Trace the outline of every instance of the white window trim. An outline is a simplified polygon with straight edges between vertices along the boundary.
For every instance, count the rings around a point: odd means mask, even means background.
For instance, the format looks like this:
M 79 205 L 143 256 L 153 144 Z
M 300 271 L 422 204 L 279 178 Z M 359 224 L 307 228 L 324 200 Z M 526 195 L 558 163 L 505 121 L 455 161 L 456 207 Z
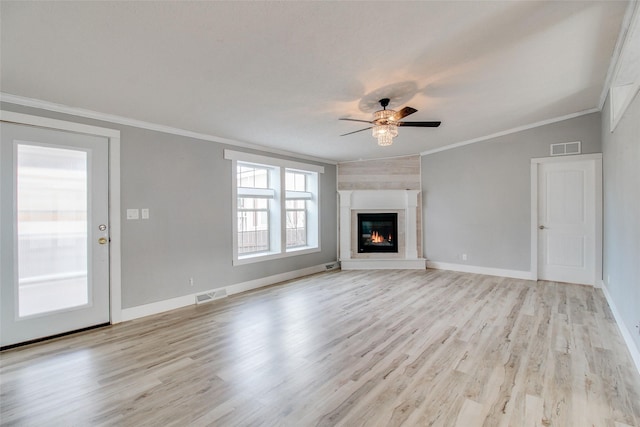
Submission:
M 322 166 L 271 157 L 225 149 L 224 152 L 224 158 L 228 160 L 235 160 L 243 162 L 252 163 L 269 167 L 280 167 L 290 169 L 296 169 L 302 172 L 309 172 L 324 173 L 324 167 Z
M 237 190 L 237 195 L 241 197 L 253 198 L 257 198 L 274 199 L 275 197 L 275 193 L 274 189 L 269 188 L 265 189 L 255 188 L 249 188 L 239 187 Z
M 317 196 L 314 201 L 313 191 L 279 191 L 285 189 L 285 169 L 296 170 L 302 172 L 319 174 L 324 172 L 324 167 L 316 165 L 225 149 L 224 158 L 232 161 L 232 195 L 233 265 L 241 265 L 319 252 L 321 251 L 320 242 L 321 231 L 319 218 L 320 212 L 320 193 L 319 176 L 312 184 Z M 242 255 L 238 256 L 237 215 L 237 201 L 238 195 L 245 195 L 253 197 L 261 197 L 270 199 L 279 206 L 274 213 L 278 217 L 272 235 L 273 241 L 271 251 Z M 311 219 L 317 232 L 315 236 L 308 235 L 308 245 L 301 247 L 286 248 L 286 216 L 285 202 L 287 198 L 291 199 L 306 200 L 316 204 L 315 214 Z M 260 165 L 271 169 L 280 176 L 280 184 L 271 189 L 237 188 L 237 162 Z
M 308 191 L 286 191 L 286 196 L 285 196 L 287 200 L 311 200 L 313 197 L 312 193 Z

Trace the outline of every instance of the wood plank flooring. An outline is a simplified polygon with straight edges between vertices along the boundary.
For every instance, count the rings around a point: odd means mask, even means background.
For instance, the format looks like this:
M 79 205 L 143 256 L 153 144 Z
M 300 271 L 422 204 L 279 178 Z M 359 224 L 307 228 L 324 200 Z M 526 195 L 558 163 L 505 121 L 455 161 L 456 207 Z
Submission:
M 640 426 L 640 380 L 601 291 L 590 287 L 548 282 L 536 282 L 433 270 L 415 271 L 332 271 L 224 299 L 2 353 L 0 363 L 1 425 L 242 426 L 560 426 Z

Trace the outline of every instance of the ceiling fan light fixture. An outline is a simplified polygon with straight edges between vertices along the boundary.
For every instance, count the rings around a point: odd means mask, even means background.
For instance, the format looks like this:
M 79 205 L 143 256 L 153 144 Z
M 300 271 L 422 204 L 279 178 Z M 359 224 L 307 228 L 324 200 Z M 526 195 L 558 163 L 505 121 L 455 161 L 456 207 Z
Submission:
M 377 139 L 379 146 L 388 146 L 393 144 L 393 138 L 398 135 L 398 126 L 417 127 L 437 127 L 442 123 L 439 121 L 417 121 L 413 122 L 401 121 L 407 116 L 418 111 L 414 108 L 406 106 L 398 111 L 390 110 L 386 109 L 390 102 L 390 98 L 384 98 L 379 100 L 379 102 L 383 109 L 376 111 L 373 115 L 373 121 L 347 118 L 342 118 L 339 120 L 344 120 L 372 124 L 369 127 L 351 132 L 346 133 L 340 136 L 349 135 L 371 129 L 373 137 Z
M 376 111 L 374 114 L 374 121 L 389 121 L 393 119 L 393 116 L 397 113 L 395 112 L 396 111 L 383 109 L 383 110 Z
M 379 146 L 390 146 L 393 142 L 393 138 L 398 135 L 397 125 L 374 125 L 372 132 L 373 137 L 377 138 Z
M 393 144 L 393 138 L 398 135 L 397 125 L 394 122 L 394 117 L 397 111 L 391 110 L 387 110 L 388 100 L 384 103 L 381 99 L 381 105 L 383 106 L 383 110 L 379 110 L 374 113 L 374 124 L 372 134 L 378 141 L 378 146 L 388 146 Z
M 381 146 L 389 146 L 393 144 L 393 137 L 388 134 L 385 134 L 378 137 L 378 145 Z

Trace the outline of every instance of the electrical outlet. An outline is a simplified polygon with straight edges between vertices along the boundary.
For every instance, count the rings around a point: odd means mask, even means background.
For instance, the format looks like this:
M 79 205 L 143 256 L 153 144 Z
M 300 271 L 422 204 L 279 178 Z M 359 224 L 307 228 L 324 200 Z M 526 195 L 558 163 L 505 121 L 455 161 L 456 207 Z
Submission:
M 464 252 L 461 256 L 461 257 L 463 261 L 467 261 L 467 254 L 465 253 Z
M 192 276 L 190 279 L 189 277 L 189 282 L 190 286 L 194 286 L 194 279 Z

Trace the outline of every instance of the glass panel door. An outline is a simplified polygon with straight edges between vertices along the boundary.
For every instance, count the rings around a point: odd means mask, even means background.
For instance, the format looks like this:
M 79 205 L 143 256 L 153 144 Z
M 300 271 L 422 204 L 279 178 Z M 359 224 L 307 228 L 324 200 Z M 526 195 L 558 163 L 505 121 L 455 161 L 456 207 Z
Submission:
M 18 244 L 18 316 L 23 317 L 87 305 L 89 301 L 89 290 L 87 276 L 87 227 L 88 199 L 87 152 L 82 151 L 23 144 L 16 144 L 17 168 L 17 222 Z
M 2 140 L 0 151 L 0 233 L 1 277 L 0 296 L 0 346 L 4 347 L 109 322 L 108 175 L 108 139 L 100 137 L 2 122 L 0 123 Z

